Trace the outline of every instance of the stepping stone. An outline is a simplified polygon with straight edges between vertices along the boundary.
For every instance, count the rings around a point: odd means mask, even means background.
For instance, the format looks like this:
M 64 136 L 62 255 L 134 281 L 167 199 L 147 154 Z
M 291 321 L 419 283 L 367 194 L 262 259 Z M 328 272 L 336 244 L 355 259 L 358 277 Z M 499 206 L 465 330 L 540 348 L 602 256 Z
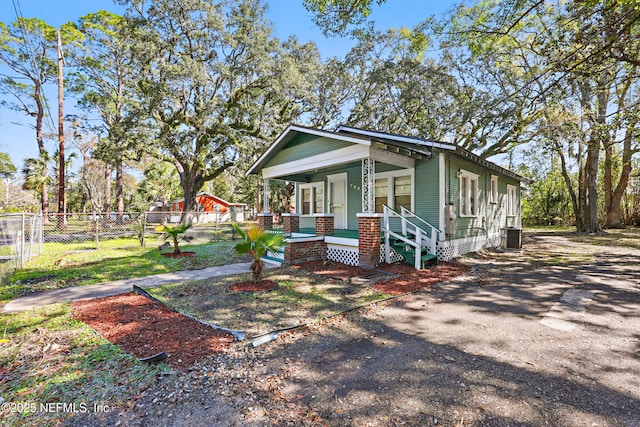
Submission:
M 559 302 L 555 304 L 539 323 L 557 330 L 566 331 L 571 331 L 579 326 L 572 321 L 578 320 L 587 310 L 586 306 L 592 301 L 596 292 L 578 289 L 568 289 L 562 296 Z

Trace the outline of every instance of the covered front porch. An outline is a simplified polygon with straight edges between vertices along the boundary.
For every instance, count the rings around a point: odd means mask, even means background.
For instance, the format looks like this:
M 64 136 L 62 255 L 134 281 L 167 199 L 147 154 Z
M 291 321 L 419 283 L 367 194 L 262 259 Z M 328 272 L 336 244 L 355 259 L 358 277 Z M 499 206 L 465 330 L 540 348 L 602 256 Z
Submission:
M 262 213 L 257 216 L 259 225 L 266 230 L 285 234 L 287 243 L 283 251 L 278 257 L 280 262 L 287 264 L 295 264 L 318 260 L 330 260 L 350 265 L 374 268 L 380 263 L 380 245 L 381 239 L 380 218 L 376 215 L 362 217 L 363 226 L 357 230 L 341 229 L 334 229 L 334 214 L 322 214 L 314 215 L 316 222 L 316 227 L 299 228 L 300 214 L 282 214 L 282 227 L 274 227 L 272 213 Z
M 316 227 L 299 227 L 300 214 L 282 214 L 282 227 L 273 227 L 273 214 L 265 213 L 259 215 L 260 225 L 265 229 L 284 234 L 288 244 L 275 260 L 287 264 L 294 264 L 318 260 L 330 260 L 349 265 L 374 268 L 381 262 L 391 263 L 405 260 L 417 268 L 422 268 L 428 263 L 438 263 L 436 252 L 436 240 L 439 232 L 431 226 L 430 231 L 425 231 L 405 216 L 401 216 L 384 205 L 384 214 L 358 214 L 359 230 L 335 229 L 333 225 L 334 216 L 330 214 L 315 214 Z M 391 224 L 393 219 L 400 219 L 393 228 Z
M 334 229 L 334 233 L 333 233 L 328 237 L 337 238 L 358 240 L 358 230 L 338 229 Z M 296 235 L 291 237 L 307 237 L 316 236 L 316 231 L 315 227 L 311 228 L 301 228 L 298 233 L 294 234 Z
M 416 159 L 421 159 L 432 155 L 427 148 L 410 150 L 396 144 L 384 143 L 363 135 L 323 131 L 295 126 L 290 126 L 252 167 L 248 173 L 261 173 L 263 180 L 263 210 L 258 216 L 259 224 L 266 229 L 274 229 L 274 215 L 270 210 L 270 183 L 276 180 L 286 182 L 292 187 L 293 199 L 292 207 L 280 215 L 282 222 L 282 232 L 289 236 L 289 246 L 296 257 L 284 257 L 286 262 L 293 261 L 299 254 L 304 258 L 323 251 L 322 259 L 328 259 L 369 268 L 374 267 L 386 258 L 386 252 L 381 251 L 381 241 L 384 242 L 382 228 L 382 205 L 398 203 L 413 208 L 415 184 L 414 180 Z

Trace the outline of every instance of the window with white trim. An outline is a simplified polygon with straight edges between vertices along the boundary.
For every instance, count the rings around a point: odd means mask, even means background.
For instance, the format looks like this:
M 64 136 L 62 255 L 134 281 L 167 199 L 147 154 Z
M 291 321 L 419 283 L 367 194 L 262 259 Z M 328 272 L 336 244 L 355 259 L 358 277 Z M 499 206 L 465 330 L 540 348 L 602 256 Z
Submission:
M 401 206 L 413 211 L 413 200 L 414 174 L 413 170 L 406 169 L 387 172 L 376 173 L 375 178 L 375 213 L 382 213 L 384 204 L 397 211 L 400 211 Z
M 507 216 L 515 216 L 517 208 L 517 198 L 516 187 L 512 185 L 507 185 Z
M 489 202 L 492 203 L 497 203 L 498 201 L 498 176 L 494 175 L 491 175 L 491 180 L 489 198 L 490 198 Z
M 324 182 L 315 182 L 317 183 L 301 184 L 300 187 L 299 212 L 304 215 L 309 215 L 315 213 L 324 213 Z
M 374 184 L 375 190 L 375 213 L 383 213 L 383 205 L 385 204 L 389 205 L 388 200 L 388 195 L 389 191 L 388 184 L 388 178 L 384 178 L 380 179 L 376 179 Z
M 460 216 L 477 216 L 478 212 L 478 175 L 462 169 L 459 174 L 460 198 Z
M 396 211 L 400 210 L 400 207 L 403 206 L 407 209 L 411 210 L 412 190 L 411 180 L 411 176 L 399 176 L 394 178 L 394 202 L 393 206 Z

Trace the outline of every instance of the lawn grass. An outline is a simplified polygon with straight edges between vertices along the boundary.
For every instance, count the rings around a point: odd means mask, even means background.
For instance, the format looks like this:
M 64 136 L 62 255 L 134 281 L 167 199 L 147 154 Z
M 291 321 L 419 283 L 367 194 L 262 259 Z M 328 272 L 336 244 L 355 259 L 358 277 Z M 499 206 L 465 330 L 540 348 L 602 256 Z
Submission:
M 582 264 L 594 262 L 600 254 L 608 248 L 625 247 L 640 249 L 640 227 L 630 227 L 623 229 L 609 229 L 599 233 L 577 233 L 574 227 L 566 227 L 550 226 L 548 227 L 532 227 L 524 229 L 524 233 L 540 236 L 560 236 L 580 245 L 574 247 L 564 246 L 557 250 L 551 246 L 543 251 L 526 251 L 527 258 L 532 264 L 540 266 L 565 266 Z
M 577 233 L 575 227 L 547 226 L 542 226 L 538 227 L 526 227 L 523 232 L 541 235 L 561 235 L 575 242 L 595 246 L 620 247 L 628 247 L 640 249 L 640 227 L 629 227 L 622 229 L 607 229 L 597 233 Z
M 224 240 L 199 244 L 180 244 L 181 250 L 197 252 L 195 257 L 167 258 L 161 256 L 157 246 L 160 240 L 151 240 L 145 248 L 141 247 L 137 239 L 121 238 L 101 241 L 97 250 L 93 242 L 67 243 L 45 243 L 43 254 L 34 258 L 21 269 L 14 271 L 0 286 L 0 303 L 28 293 L 50 289 L 76 286 L 183 270 L 198 269 L 216 265 L 222 265 L 243 261 L 235 252 L 234 247 L 237 241 Z
M 72 318 L 69 304 L 59 304 L 21 313 L 0 314 L 0 403 L 24 404 L 22 412 L 0 411 L 0 425 L 59 425 L 69 415 L 62 412 L 46 413 L 40 410 L 40 403 L 69 403 L 118 407 L 153 384 L 158 373 L 166 368 L 165 364 L 154 368 L 139 362 L 102 338 L 85 324 Z M 270 292 L 240 293 L 229 290 L 231 284 L 249 279 L 250 275 L 229 276 L 188 283 L 176 283 L 151 289 L 151 293 L 169 305 L 206 321 L 234 329 L 245 329 L 249 336 L 280 328 L 321 319 L 353 306 L 383 299 L 389 296 L 366 286 L 359 286 L 305 272 L 299 269 L 279 268 L 265 272 L 265 277 L 278 283 L 278 288 Z M 225 241 L 195 245 L 183 245 L 183 250 L 197 251 L 197 258 L 168 259 L 160 256 L 156 247 L 142 248 L 133 238 L 101 242 L 98 250 L 90 243 L 66 244 L 52 244 L 22 272 L 22 283 L 15 284 L 17 291 L 3 286 L 0 291 L 9 293 L 57 284 L 79 285 L 114 279 L 234 262 L 238 260 L 233 248 L 236 242 Z M 528 253 L 534 263 L 561 265 L 571 262 L 583 262 L 594 256 L 592 247 L 606 245 L 640 247 L 640 229 L 612 230 L 605 234 L 579 235 L 568 229 L 536 229 L 537 234 L 555 233 L 581 244 L 575 251 L 559 248 L 544 256 Z M 55 266 L 58 259 L 65 261 Z
M 206 322 L 230 329 L 244 330 L 249 338 L 274 330 L 317 321 L 354 307 L 388 298 L 390 295 L 379 291 L 368 285 L 355 285 L 346 280 L 338 280 L 288 267 L 282 267 L 265 271 L 263 278 L 277 283 L 278 287 L 272 291 L 246 293 L 233 291 L 228 288 L 235 283 L 242 282 L 250 278 L 249 274 L 227 276 L 186 283 L 175 283 L 147 289 L 153 296 L 172 308 L 195 317 Z
M 625 229 L 610 229 L 606 230 L 602 233 L 584 234 L 576 234 L 570 238 L 574 241 L 590 245 L 614 247 L 631 247 L 635 249 L 640 249 L 640 227 L 630 227 Z
M 0 413 L 0 424 L 9 426 L 34 425 L 57 425 L 70 415 L 61 410 L 49 412 L 43 410 L 41 404 L 54 403 L 74 404 L 79 411 L 84 407 L 91 412 L 95 405 L 112 408 L 123 405 L 127 399 L 152 385 L 158 372 L 167 369 L 166 365 L 150 366 L 136 360 L 105 340 L 85 324 L 73 319 L 70 304 L 58 304 L 23 313 L 0 314 L 0 374 L 0 400 L 4 404 Z

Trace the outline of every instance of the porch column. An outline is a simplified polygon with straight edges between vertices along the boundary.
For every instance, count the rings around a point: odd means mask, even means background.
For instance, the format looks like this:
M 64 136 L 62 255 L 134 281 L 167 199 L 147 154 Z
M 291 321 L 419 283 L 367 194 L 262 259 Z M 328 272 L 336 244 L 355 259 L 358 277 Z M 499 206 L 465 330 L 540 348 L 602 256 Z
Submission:
M 334 214 L 314 214 L 315 218 L 316 231 L 316 235 L 330 235 L 334 234 Z
M 299 222 L 300 214 L 285 213 L 280 216 L 282 216 L 283 226 L 283 230 L 285 234 L 290 234 L 295 232 L 299 232 Z
M 358 246 L 359 266 L 370 269 L 376 268 L 380 261 L 381 218 L 383 214 L 369 213 L 357 213 L 358 221 Z
M 447 227 L 446 223 L 449 219 L 447 214 L 446 193 L 446 182 L 447 178 L 446 173 L 446 160 L 445 155 L 443 152 L 438 155 L 439 179 L 439 204 L 442 208 L 439 217 L 439 227 L 440 231 L 438 235 L 438 241 L 446 241 L 446 236 L 445 231 Z
M 367 213 L 371 213 L 375 212 L 375 160 L 368 158 L 366 159 L 362 159 L 362 212 Z
M 274 215 L 270 213 L 260 213 L 256 216 L 258 216 L 258 226 L 262 228 L 264 230 L 272 229 L 273 227 L 273 217 Z
M 263 213 L 270 213 L 270 191 L 269 180 L 265 178 L 263 181 Z

